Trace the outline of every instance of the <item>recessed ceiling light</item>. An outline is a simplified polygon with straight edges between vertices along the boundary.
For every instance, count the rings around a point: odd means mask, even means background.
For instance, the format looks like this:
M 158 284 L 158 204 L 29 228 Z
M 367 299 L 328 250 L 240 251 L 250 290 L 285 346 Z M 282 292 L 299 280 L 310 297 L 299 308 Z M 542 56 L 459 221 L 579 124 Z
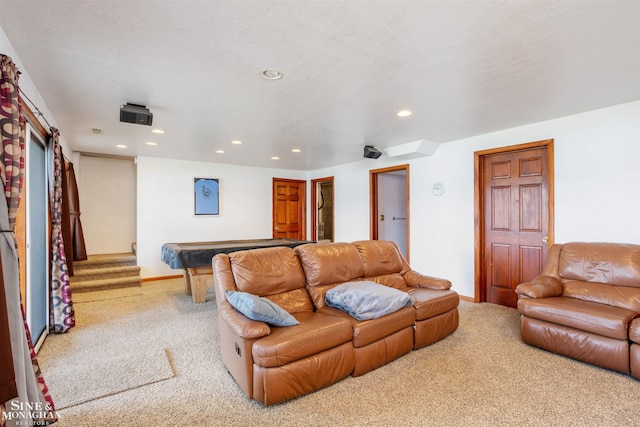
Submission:
M 409 110 L 401 110 L 396 113 L 396 115 L 399 117 L 407 117 L 412 115 L 412 112 Z
M 164 130 L 160 129 L 155 129 L 151 130 L 152 133 L 159 134 L 164 134 L 165 132 Z
M 152 141 L 147 141 L 149 142 L 145 142 L 145 145 L 152 146 L 157 146 L 157 143 Z
M 277 156 L 272 156 L 271 159 L 274 160 L 278 160 L 281 158 Z
M 239 145 L 242 144 L 242 141 L 238 140 L 234 140 L 230 142 L 235 145 Z
M 261 74 L 265 79 L 272 80 L 276 80 L 280 79 L 284 76 L 283 75 L 280 71 L 272 69 L 265 69 Z
M 128 148 L 127 146 L 122 144 L 119 144 L 115 146 L 118 148 L 122 148 L 120 149 Z
M 300 153 L 301 151 L 301 149 L 297 148 L 295 148 L 291 150 L 293 153 Z
M 219 154 L 223 154 L 226 152 L 223 150 L 216 150 L 215 153 Z

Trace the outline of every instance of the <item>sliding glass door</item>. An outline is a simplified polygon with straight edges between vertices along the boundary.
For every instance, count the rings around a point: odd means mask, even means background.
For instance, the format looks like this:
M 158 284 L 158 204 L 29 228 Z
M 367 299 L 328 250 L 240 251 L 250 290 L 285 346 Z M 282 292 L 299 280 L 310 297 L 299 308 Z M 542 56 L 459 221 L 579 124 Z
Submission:
M 37 351 L 47 334 L 49 325 L 48 252 L 48 213 L 46 151 L 45 143 L 42 139 L 29 125 L 27 131 L 27 143 L 25 183 L 25 195 L 23 201 L 26 205 L 26 293 L 25 297 L 27 322 L 31 331 L 32 343 Z

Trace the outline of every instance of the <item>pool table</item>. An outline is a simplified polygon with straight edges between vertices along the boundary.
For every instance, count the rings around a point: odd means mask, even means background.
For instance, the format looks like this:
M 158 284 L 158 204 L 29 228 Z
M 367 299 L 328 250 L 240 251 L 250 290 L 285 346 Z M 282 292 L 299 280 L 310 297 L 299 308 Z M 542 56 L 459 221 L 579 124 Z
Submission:
M 251 239 L 247 240 L 236 240 L 201 242 L 173 243 L 167 243 L 162 246 L 161 260 L 173 269 L 184 269 L 185 293 L 192 295 L 194 303 L 205 302 L 207 283 L 212 277 L 212 270 L 211 261 L 212 257 L 219 253 L 231 253 L 237 251 L 280 246 L 293 247 L 312 242 L 304 240 L 286 239 Z

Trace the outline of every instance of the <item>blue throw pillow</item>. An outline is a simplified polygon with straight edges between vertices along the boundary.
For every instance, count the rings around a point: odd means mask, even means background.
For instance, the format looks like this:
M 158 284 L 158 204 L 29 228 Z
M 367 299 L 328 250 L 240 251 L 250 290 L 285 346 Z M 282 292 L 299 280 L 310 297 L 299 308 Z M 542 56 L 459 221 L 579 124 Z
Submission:
M 407 293 L 391 287 L 386 286 L 369 281 L 359 281 L 357 282 L 347 282 L 330 289 L 326 294 L 325 300 L 328 305 L 343 310 L 353 317 L 358 320 L 368 320 L 378 318 L 396 311 L 404 307 L 413 305 L 413 298 Z
M 264 322 L 274 326 L 290 326 L 297 325 L 300 323 L 293 316 L 281 307 L 268 299 L 245 292 L 226 290 L 226 298 L 233 307 L 250 319 Z

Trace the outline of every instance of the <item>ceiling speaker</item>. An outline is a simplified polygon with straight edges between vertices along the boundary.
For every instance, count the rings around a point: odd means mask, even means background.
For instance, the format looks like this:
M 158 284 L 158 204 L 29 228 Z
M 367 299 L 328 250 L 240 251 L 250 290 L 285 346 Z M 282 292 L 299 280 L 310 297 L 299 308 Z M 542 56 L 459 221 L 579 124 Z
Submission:
M 150 126 L 152 125 L 153 115 L 145 106 L 134 104 L 128 103 L 120 107 L 120 121 L 122 122 L 131 123 Z
M 364 157 L 367 158 L 377 159 L 381 156 L 382 152 L 372 146 L 365 146 L 364 149 Z

